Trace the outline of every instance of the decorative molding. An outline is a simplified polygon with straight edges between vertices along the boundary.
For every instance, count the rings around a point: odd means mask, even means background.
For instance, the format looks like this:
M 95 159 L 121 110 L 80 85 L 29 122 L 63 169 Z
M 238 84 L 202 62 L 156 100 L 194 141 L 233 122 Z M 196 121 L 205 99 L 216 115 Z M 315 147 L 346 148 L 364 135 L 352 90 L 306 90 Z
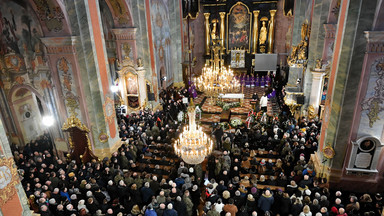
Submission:
M 381 150 L 382 150 L 383 144 L 378 138 L 370 135 L 365 136 L 361 137 L 355 141 L 352 141 L 352 146 L 351 157 L 349 161 L 348 167 L 346 168 L 347 174 L 362 175 L 370 175 L 378 173 L 377 169 L 377 165 Z M 367 140 L 371 143 L 372 147 L 370 145 L 365 149 Z M 364 165 L 365 160 L 370 160 L 366 164 L 365 168 Z M 355 161 L 360 161 L 358 162 Z
M 367 45 L 366 50 L 367 53 L 384 53 L 384 31 L 364 31 L 365 37 L 367 41 Z
M 101 132 L 98 137 L 99 141 L 103 143 L 107 142 L 109 138 L 109 135 L 104 132 Z
M 336 35 L 336 28 L 337 28 L 336 24 L 323 24 L 325 31 L 325 38 L 330 38 L 334 39 Z
M 111 98 L 107 96 L 105 99 L 105 103 L 103 104 L 104 114 L 105 120 L 109 123 L 113 123 L 116 117 L 115 111 L 114 100 Z

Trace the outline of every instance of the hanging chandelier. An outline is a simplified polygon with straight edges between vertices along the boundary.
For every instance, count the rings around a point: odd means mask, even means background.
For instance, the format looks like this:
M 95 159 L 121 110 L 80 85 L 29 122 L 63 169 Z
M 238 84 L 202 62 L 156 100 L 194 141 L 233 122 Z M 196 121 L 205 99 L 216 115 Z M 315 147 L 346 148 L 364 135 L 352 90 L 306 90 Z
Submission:
M 235 77 L 233 71 L 229 66 L 228 68 L 224 66 L 224 60 L 222 55 L 224 52 L 224 48 L 218 43 L 220 42 L 215 42 L 211 48 L 211 57 L 210 64 L 206 64 L 202 70 L 202 74 L 194 80 L 197 88 L 201 91 L 206 93 L 211 98 L 216 96 L 220 94 L 231 93 L 240 91 L 240 83 Z M 214 39 L 219 41 L 221 39 Z
M 189 124 L 183 128 L 182 132 L 179 137 L 179 139 L 175 142 L 174 146 L 175 154 L 182 158 L 185 163 L 190 164 L 199 164 L 203 162 L 206 156 L 212 152 L 213 148 L 213 142 L 202 130 L 202 128 L 196 125 L 195 118 L 195 108 L 192 99 L 188 109 Z

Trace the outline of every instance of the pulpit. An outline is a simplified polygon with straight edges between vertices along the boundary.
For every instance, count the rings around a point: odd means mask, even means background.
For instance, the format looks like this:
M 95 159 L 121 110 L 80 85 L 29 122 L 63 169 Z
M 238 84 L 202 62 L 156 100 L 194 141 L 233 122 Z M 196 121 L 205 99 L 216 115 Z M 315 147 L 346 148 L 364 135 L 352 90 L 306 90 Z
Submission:
M 64 124 L 62 128 L 63 132 L 70 133 L 68 138 L 70 146 L 70 153 L 68 157 L 72 160 L 75 160 L 77 164 L 86 163 L 94 159 L 99 159 L 93 154 L 88 134 L 90 132 L 88 128 L 83 124 L 81 122 L 75 115 L 71 115 Z

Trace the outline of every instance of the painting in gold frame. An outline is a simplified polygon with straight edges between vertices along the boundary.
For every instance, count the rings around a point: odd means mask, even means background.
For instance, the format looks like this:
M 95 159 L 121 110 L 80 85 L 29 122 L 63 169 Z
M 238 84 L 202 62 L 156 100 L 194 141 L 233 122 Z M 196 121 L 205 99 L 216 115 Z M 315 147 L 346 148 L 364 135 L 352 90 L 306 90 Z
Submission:
M 128 73 L 126 76 L 126 85 L 127 95 L 129 96 L 133 95 L 137 96 L 138 94 L 138 79 L 137 75 L 136 75 L 132 73 Z
M 237 48 L 245 50 L 249 53 L 250 52 L 251 28 L 252 19 L 252 15 L 249 9 L 243 2 L 238 2 L 232 6 L 227 15 L 227 54 L 229 54 L 231 50 Z

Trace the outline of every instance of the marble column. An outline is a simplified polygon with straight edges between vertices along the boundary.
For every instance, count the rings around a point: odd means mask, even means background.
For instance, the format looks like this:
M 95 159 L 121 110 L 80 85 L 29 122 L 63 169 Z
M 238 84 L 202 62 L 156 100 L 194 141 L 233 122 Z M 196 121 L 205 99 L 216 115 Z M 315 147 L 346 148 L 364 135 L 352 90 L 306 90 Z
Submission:
M 210 55 L 210 26 L 209 21 L 210 13 L 204 13 L 205 21 L 205 53 L 206 55 Z
M 77 103 L 78 107 L 75 111 L 79 119 L 89 128 L 91 120 L 90 121 L 87 105 L 84 89 L 82 84 L 81 71 L 78 61 L 78 46 L 80 42 L 80 38 L 77 36 L 69 36 L 65 37 L 53 37 L 41 38 L 42 43 L 46 46 L 52 77 L 52 86 L 47 91 L 47 101 L 51 101 L 53 109 L 51 114 L 55 117 L 56 124 L 53 130 L 53 136 L 58 138 L 60 141 L 59 134 L 61 138 L 62 136 L 61 128 L 63 124 L 70 115 L 70 108 L 66 104 L 67 93 L 73 94 L 77 99 Z M 68 91 L 64 89 L 62 83 L 63 77 L 59 77 L 59 61 L 64 58 L 65 59 L 68 67 L 68 76 L 72 79 L 71 84 L 72 91 Z M 61 100 L 57 100 L 54 98 L 61 98 Z M 55 133 L 54 130 L 58 130 Z
M 136 70 L 138 74 L 138 79 L 139 95 L 140 105 L 142 106 L 148 101 L 146 87 L 146 83 L 145 79 L 146 71 L 144 67 L 137 67 Z
M 254 18 L 253 27 L 253 32 L 252 37 L 253 35 L 252 42 L 252 54 L 256 54 L 257 52 L 258 37 L 259 27 L 259 18 L 258 20 L 259 12 L 261 11 L 257 10 L 255 11 L 253 11 Z
M 76 64 L 78 64 L 80 85 L 76 86 L 83 95 L 79 100 L 84 101 L 87 120 L 83 121 L 90 130 L 89 139 L 90 137 L 94 153 L 101 158 L 108 156 L 121 145 L 118 133 L 118 127 L 115 118 L 115 111 L 113 108 L 113 94 L 110 88 L 112 84 L 112 78 L 108 61 L 108 56 L 106 50 L 106 43 L 104 35 L 102 19 L 100 9 L 99 1 L 87 0 L 79 1 L 65 1 L 64 4 L 71 10 L 68 10 L 68 18 L 74 35 L 78 35 L 78 42 L 75 47 Z M 108 135 L 108 140 L 100 140 L 99 137 L 104 134 Z
M 311 105 L 315 108 L 315 112 L 313 113 L 318 113 L 318 109 L 320 104 L 320 100 L 322 92 L 321 93 L 322 88 L 323 78 L 325 74 L 325 71 L 321 70 L 316 70 L 316 69 L 311 71 L 312 75 L 312 85 L 309 101 L 309 105 Z
M 271 16 L 269 25 L 268 42 L 268 54 L 274 53 L 273 52 L 274 38 L 274 34 L 275 18 L 276 10 L 270 10 L 270 14 Z

